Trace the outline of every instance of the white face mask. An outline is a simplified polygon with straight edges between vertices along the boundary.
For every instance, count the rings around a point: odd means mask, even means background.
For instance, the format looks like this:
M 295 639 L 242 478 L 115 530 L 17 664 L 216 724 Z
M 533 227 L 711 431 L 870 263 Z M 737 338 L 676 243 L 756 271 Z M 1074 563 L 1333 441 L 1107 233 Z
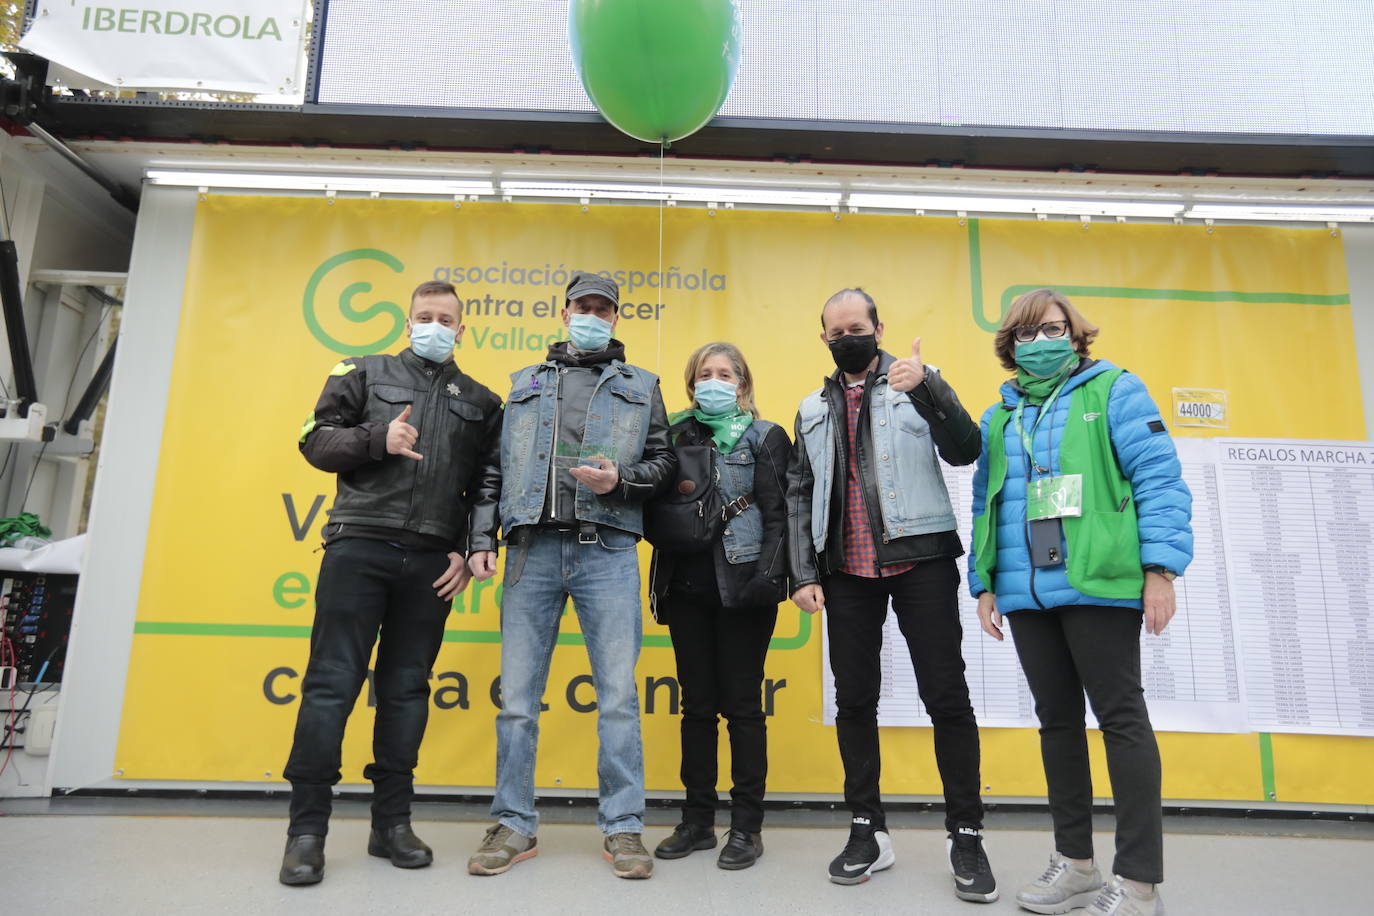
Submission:
M 410 335 L 411 349 L 419 356 L 433 362 L 443 362 L 452 356 L 456 340 L 455 330 L 436 321 L 412 323 Z

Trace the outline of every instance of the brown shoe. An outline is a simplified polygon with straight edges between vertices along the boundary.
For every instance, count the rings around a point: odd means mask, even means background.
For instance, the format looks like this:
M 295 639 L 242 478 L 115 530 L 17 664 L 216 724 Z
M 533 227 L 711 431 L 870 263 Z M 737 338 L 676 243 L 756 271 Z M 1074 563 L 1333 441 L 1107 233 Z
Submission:
M 522 836 L 503 824 L 497 823 L 487 829 L 484 840 L 478 851 L 469 859 L 468 870 L 470 874 L 487 876 L 505 873 L 515 864 L 537 854 L 537 838 Z
M 611 863 L 614 874 L 618 877 L 632 879 L 642 879 L 651 877 L 653 868 L 653 860 L 642 842 L 641 833 L 619 833 L 605 837 L 603 854 L 605 859 Z

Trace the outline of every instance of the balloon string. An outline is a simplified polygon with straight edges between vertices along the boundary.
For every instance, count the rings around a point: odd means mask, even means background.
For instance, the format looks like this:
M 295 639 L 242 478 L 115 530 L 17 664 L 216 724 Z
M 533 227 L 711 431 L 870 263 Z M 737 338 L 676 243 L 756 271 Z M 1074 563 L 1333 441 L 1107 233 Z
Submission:
M 663 289 L 667 286 L 663 281 L 663 236 L 665 201 L 664 188 L 664 165 L 666 148 L 668 144 L 666 140 L 661 140 L 660 147 L 660 155 L 658 233 L 658 272 L 659 282 L 658 286 L 659 294 L 656 312 L 657 322 L 657 345 L 656 370 L 662 375 L 662 348 L 663 328 L 662 307 Z

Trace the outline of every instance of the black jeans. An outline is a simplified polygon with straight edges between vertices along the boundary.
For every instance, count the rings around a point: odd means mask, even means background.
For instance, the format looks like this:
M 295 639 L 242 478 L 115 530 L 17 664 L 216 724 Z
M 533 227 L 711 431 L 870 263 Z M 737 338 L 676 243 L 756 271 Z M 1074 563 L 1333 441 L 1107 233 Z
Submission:
M 714 824 L 716 807 L 718 715 L 726 717 L 731 753 L 731 827 L 751 833 L 761 831 L 767 769 L 766 720 L 760 699 L 765 658 L 776 622 L 777 606 L 726 609 L 708 600 L 669 597 L 666 602 L 681 694 L 681 778 L 686 792 L 682 821 L 708 827 Z
M 932 720 L 935 756 L 944 789 L 947 829 L 952 832 L 960 825 L 982 828 L 983 807 L 980 796 L 980 742 L 974 711 L 970 701 L 961 649 L 962 633 L 957 603 L 958 571 L 952 557 L 923 561 L 906 573 L 886 578 L 863 578 L 841 573 L 823 579 L 831 670 L 835 679 L 837 737 L 845 773 L 844 796 L 853 815 L 867 817 L 875 826 L 886 826 L 879 788 L 881 765 L 877 711 L 881 681 L 880 653 L 889 597 L 914 668 L 919 694 Z
M 331 807 L 332 788 L 341 778 L 341 747 L 345 726 L 366 676 L 370 655 L 380 632 L 380 645 L 373 679 L 376 707 L 373 741 L 374 761 L 365 768 L 363 776 L 373 782 L 372 823 L 381 830 L 409 821 L 414 771 L 427 720 L 430 673 L 441 643 L 450 602 L 439 598 L 432 584 L 447 569 L 448 559 L 443 551 L 404 548 L 378 540 L 347 537 L 327 546 L 319 575 L 309 661 L 303 681 L 294 741 L 283 776 L 293 784 L 288 835 L 326 834 Z
M 1143 692 L 1140 655 L 1141 610 L 1120 607 L 1070 606 L 1045 611 L 1023 610 L 1008 614 L 1018 655 L 1035 701 L 1040 727 L 1042 757 L 1057 851 L 1077 860 L 1092 858 L 1092 785 L 1085 722 L 1084 691 L 1097 718 L 1103 736 L 1117 822 L 1114 874 L 1150 884 L 1163 881 L 1160 759 Z

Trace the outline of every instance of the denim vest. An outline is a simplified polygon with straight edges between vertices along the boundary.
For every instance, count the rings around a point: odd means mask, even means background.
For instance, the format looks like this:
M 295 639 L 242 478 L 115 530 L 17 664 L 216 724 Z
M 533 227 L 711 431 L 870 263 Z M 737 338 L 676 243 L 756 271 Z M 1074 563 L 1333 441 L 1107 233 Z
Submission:
M 559 365 L 548 360 L 512 374 L 512 390 L 506 405 L 501 438 L 502 486 L 499 507 L 502 528 L 507 535 L 519 526 L 538 524 L 545 504 L 550 474 L 558 400 Z M 604 367 L 588 406 L 582 446 L 583 456 L 602 455 L 620 466 L 637 463 L 642 457 L 651 416 L 652 396 L 658 376 L 617 360 Z M 576 488 L 575 516 L 578 520 L 620 529 L 639 535 L 643 534 L 642 503 L 622 500 L 618 489 L 601 497 L 580 482 Z
M 720 472 L 719 489 L 727 504 L 745 496 L 752 496 L 754 489 L 756 451 L 762 448 L 765 437 L 774 424 L 763 420 L 755 420 L 743 434 L 732 451 L 718 456 Z M 763 521 L 759 507 L 753 505 L 729 521 L 723 533 L 723 546 L 726 559 L 731 564 L 753 563 L 759 559 L 762 549 Z
M 868 432 L 871 440 L 870 463 L 876 470 L 876 486 L 885 540 L 956 529 L 956 521 L 928 426 L 907 393 L 892 391 L 884 376 L 877 379 L 870 395 Z M 837 437 L 847 437 L 845 426 L 836 427 L 823 387 L 807 396 L 799 407 L 799 434 L 804 443 L 813 473 L 811 530 L 815 552 L 822 553 L 827 543 L 832 487 L 844 485 L 845 468 L 836 469 Z M 836 406 L 841 417 L 846 413 L 843 401 Z

